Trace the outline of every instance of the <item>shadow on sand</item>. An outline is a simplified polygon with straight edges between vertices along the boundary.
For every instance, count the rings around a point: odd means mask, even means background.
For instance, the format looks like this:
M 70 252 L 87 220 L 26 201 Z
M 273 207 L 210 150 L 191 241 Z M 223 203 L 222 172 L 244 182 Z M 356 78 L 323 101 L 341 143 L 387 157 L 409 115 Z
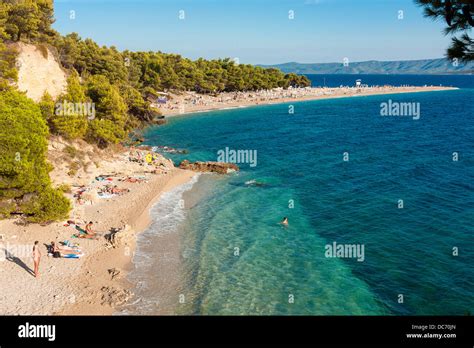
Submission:
M 34 271 L 25 264 L 21 259 L 7 251 L 6 249 L 3 249 L 3 252 L 5 252 L 5 259 L 8 261 L 13 262 L 24 269 L 26 271 L 30 274 L 30 275 L 35 276 Z

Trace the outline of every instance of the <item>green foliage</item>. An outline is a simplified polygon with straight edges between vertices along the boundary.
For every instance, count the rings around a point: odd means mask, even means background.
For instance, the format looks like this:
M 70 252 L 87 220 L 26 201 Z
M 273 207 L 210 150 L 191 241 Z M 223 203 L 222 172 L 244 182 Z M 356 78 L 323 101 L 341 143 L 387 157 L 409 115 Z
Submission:
M 5 44 L 0 41 L 0 90 L 8 89 L 12 81 L 17 81 L 17 70 L 15 65 L 17 53 L 12 47 L 8 48 Z
M 434 20 L 443 19 L 447 25 L 444 31 L 445 35 L 463 32 L 460 38 L 453 37 L 451 45 L 447 50 L 447 57 L 451 59 L 458 59 L 465 62 L 474 61 L 474 41 L 468 34 L 474 25 L 474 4 L 472 0 L 415 0 L 415 3 L 424 8 L 424 16 Z
M 166 54 L 159 52 L 138 52 L 134 53 L 128 53 L 130 74 L 136 76 L 138 66 L 141 71 L 138 87 L 143 93 L 146 87 L 158 90 L 192 90 L 202 93 L 210 93 L 238 91 L 249 91 L 281 87 L 298 86 L 305 87 L 310 85 L 310 81 L 306 77 L 287 76 L 277 69 L 266 69 L 249 65 L 237 64 L 231 59 L 206 60 L 200 59 L 193 61 L 174 54 Z
M 45 222 L 64 219 L 66 219 L 71 208 L 71 203 L 67 198 L 63 196 L 63 191 L 60 189 L 54 189 L 49 187 L 35 195 L 33 199 L 25 203 L 21 206 L 21 210 L 28 216 L 27 220 L 31 222 Z
M 6 31 L 6 25 L 8 18 L 8 4 L 2 2 L 0 5 L 0 90 L 7 89 L 11 81 L 16 80 L 17 78 L 17 72 L 15 64 L 16 56 L 16 52 L 13 48 L 9 48 L 5 45 L 4 41 L 10 38 L 10 37 Z
M 5 31 L 12 40 L 19 41 L 23 39 L 28 40 L 33 40 L 47 41 L 56 34 L 54 30 L 52 30 L 51 26 L 54 21 L 53 14 L 53 0 L 3 0 L 7 14 L 7 19 L 5 23 Z
M 49 120 L 50 127 L 53 133 L 57 134 L 69 139 L 83 138 L 87 132 L 88 128 L 88 115 L 80 112 L 76 112 L 75 107 L 71 112 L 71 104 L 76 103 L 83 103 L 90 102 L 85 93 L 85 88 L 81 85 L 78 74 L 74 72 L 67 78 L 67 92 L 59 98 L 57 103 L 55 105 L 55 109 L 53 115 Z
M 86 95 L 95 103 L 97 115 L 101 118 L 106 118 L 118 122 L 124 122 L 127 115 L 127 106 L 124 101 L 117 86 L 111 84 L 105 76 L 99 75 L 94 75 L 88 79 L 86 84 L 87 90 Z
M 144 96 L 146 88 L 157 90 L 192 90 L 203 93 L 215 93 L 225 91 L 248 91 L 280 87 L 299 86 L 305 87 L 311 85 L 306 77 L 287 76 L 278 69 L 266 69 L 249 65 L 237 64 L 231 59 L 206 60 L 200 59 L 193 61 L 175 54 L 167 54 L 160 52 L 118 52 L 115 48 L 100 47 L 90 39 L 82 40 L 77 34 L 73 33 L 58 40 L 56 44 L 63 64 L 67 67 L 76 69 L 82 76 L 97 75 L 103 75 L 113 84 L 120 83 L 135 89 Z
M 474 61 L 474 40 L 470 38 L 468 34 L 463 34 L 460 38 L 454 37 L 452 38 L 452 42 L 451 46 L 447 50 L 447 57 L 451 59 L 457 58 L 460 60 L 465 62 Z
M 99 47 L 92 39 L 81 40 L 78 34 L 74 33 L 57 39 L 55 43 L 58 50 L 61 62 L 66 68 L 73 68 L 81 75 L 103 75 L 113 83 L 121 81 L 126 81 L 128 76 L 128 72 L 125 65 L 125 57 L 114 47 Z
M 95 119 L 90 122 L 87 137 L 102 146 L 106 146 L 110 143 L 117 143 L 125 139 L 127 132 L 126 125 L 128 117 L 127 111 L 128 111 L 127 105 L 123 99 L 117 86 L 111 84 L 105 76 L 99 75 L 94 75 L 88 79 L 86 86 L 87 88 L 87 95 L 95 105 L 96 115 Z
M 9 39 L 9 35 L 6 32 L 6 28 L 5 30 L 7 19 L 8 21 L 8 11 L 9 7 L 8 6 L 5 2 L 1 2 L 0 5 L 0 40 L 2 40 Z
M 19 92 L 7 91 L 0 93 L 0 198 L 5 197 L 10 198 L 19 196 L 39 189 L 49 182 L 48 173 L 49 169 L 45 161 L 45 155 L 47 143 L 48 128 L 39 108 L 35 103 Z
M 88 128 L 88 124 L 87 117 L 80 115 L 73 115 L 55 115 L 51 121 L 51 128 L 54 133 L 62 136 L 68 139 L 72 139 L 83 138 L 87 132 Z
M 61 217 L 69 211 L 69 201 L 58 192 L 52 189 L 50 179 L 48 174 L 51 168 L 46 159 L 48 128 L 45 120 L 42 115 L 40 107 L 21 93 L 14 90 L 0 91 L 0 201 L 4 202 L 13 198 L 22 200 L 21 209 L 30 216 L 31 221 L 45 221 Z M 30 196 L 26 201 L 25 196 Z
M 49 93 L 45 92 L 40 101 L 38 105 L 40 109 L 43 119 L 49 122 L 51 121 L 54 116 L 55 107 L 55 103 L 53 99 Z
M 67 80 L 67 93 L 62 99 L 70 102 L 79 103 L 87 102 L 85 88 L 81 85 L 79 76 L 78 76 L 77 72 L 73 71 Z
M 117 125 L 112 121 L 108 119 L 95 119 L 90 122 L 88 135 L 88 139 L 89 139 L 95 142 L 101 147 L 105 147 L 110 144 L 116 144 L 125 139 L 127 132 L 121 127 Z
M 120 93 L 123 98 L 125 103 L 127 104 L 128 112 L 130 115 L 135 116 L 129 120 L 130 123 L 134 117 L 141 122 L 148 122 L 152 121 L 155 115 L 160 115 L 159 111 L 154 110 L 150 107 L 150 103 L 144 99 L 141 93 L 137 90 L 129 85 L 120 85 Z
M 287 81 L 288 85 L 284 87 L 292 86 L 290 87 L 305 87 L 311 84 L 310 80 L 307 77 L 303 75 L 299 75 L 292 73 L 285 75 L 285 81 Z

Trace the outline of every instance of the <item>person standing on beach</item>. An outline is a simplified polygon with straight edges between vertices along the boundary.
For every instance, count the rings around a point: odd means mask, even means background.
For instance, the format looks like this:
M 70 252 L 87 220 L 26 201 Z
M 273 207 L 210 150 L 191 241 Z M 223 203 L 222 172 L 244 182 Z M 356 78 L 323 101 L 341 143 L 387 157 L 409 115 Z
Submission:
M 34 262 L 34 273 L 36 278 L 38 278 L 39 274 L 39 267 L 41 255 L 41 253 L 39 249 L 39 242 L 37 241 L 35 241 L 33 248 L 33 252 L 32 254 Z

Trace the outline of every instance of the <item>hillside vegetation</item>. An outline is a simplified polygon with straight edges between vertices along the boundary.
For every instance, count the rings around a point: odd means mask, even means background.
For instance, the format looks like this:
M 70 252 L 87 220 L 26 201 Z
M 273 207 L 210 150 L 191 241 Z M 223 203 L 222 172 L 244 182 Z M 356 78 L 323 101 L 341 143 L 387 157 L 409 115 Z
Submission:
M 7 217 L 14 213 L 24 215 L 29 221 L 40 222 L 63 218 L 67 215 L 70 208 L 69 203 L 60 190 L 53 188 L 48 174 L 52 167 L 46 161 L 47 140 L 50 135 L 58 135 L 66 139 L 83 139 L 102 148 L 125 141 L 133 130 L 151 123 L 160 112 L 152 108 L 148 100 L 157 96 L 159 91 L 181 91 L 190 90 L 202 93 L 218 93 L 224 91 L 246 91 L 295 86 L 307 86 L 311 83 L 306 77 L 293 74 L 285 74 L 279 70 L 237 64 L 230 59 L 207 60 L 201 59 L 193 61 L 174 54 L 158 52 L 120 52 L 114 47 L 100 46 L 91 39 L 82 39 L 75 33 L 63 36 L 53 29 L 54 11 L 52 0 L 3 0 L 0 4 L 0 217 Z M 51 74 L 49 80 L 43 75 L 45 85 L 56 82 L 55 93 L 33 94 L 38 91 L 48 91 L 39 81 L 23 76 L 18 77 L 17 64 L 26 64 L 22 59 L 17 60 L 19 54 L 31 45 L 37 48 L 31 54 L 41 53 L 50 62 L 59 62 L 61 71 L 67 72 L 67 81 L 51 81 L 59 74 Z M 31 66 L 20 66 L 31 74 Z M 16 88 L 27 92 L 37 103 Z

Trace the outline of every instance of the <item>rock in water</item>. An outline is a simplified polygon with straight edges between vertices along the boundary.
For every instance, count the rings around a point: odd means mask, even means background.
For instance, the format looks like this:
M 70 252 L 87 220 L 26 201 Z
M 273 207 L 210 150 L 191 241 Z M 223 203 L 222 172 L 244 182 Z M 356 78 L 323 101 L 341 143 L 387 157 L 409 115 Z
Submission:
M 185 160 L 180 163 L 179 168 L 199 172 L 213 172 L 221 174 L 227 174 L 232 172 L 239 171 L 239 167 L 233 163 L 217 162 L 208 161 L 206 162 L 201 162 L 199 161 L 192 163 L 187 160 Z

